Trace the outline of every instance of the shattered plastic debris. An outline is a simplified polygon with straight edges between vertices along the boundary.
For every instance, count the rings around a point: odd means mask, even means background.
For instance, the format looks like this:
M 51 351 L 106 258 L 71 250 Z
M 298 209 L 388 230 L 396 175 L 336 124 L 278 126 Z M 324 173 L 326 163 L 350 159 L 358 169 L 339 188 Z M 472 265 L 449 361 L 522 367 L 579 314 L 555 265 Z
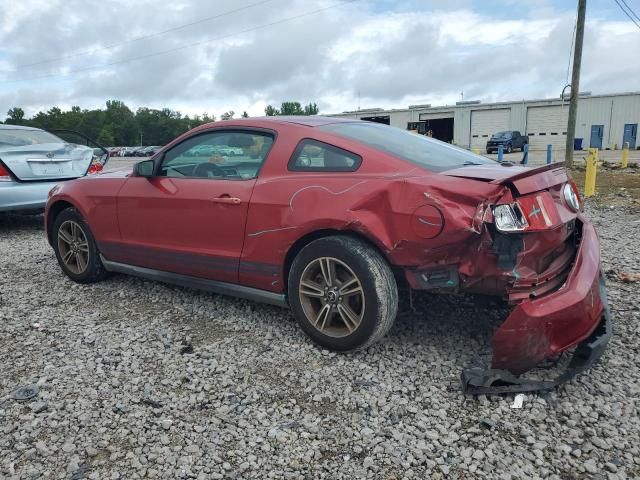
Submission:
M 37 396 L 39 392 L 39 389 L 37 385 L 26 385 L 28 386 L 23 386 L 14 391 L 13 398 L 18 401 L 24 401 L 29 400 Z
M 479 419 L 480 426 L 490 429 L 496 428 L 497 424 L 494 420 L 493 420 L 489 418 L 483 417 Z
M 524 394 L 517 394 L 514 399 L 513 403 L 510 406 L 510 408 L 515 409 L 521 409 L 523 405 L 524 399 L 525 398 Z

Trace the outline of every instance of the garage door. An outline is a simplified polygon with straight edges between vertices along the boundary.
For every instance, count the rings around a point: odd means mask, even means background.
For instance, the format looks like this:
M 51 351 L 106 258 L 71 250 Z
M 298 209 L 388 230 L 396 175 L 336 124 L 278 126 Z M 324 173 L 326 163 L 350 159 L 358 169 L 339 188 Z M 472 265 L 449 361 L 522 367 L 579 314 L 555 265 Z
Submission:
M 479 148 L 484 149 L 487 141 L 492 135 L 500 131 L 511 130 L 511 108 L 503 108 L 505 109 L 483 110 L 476 110 L 471 112 L 471 148 Z
M 437 119 L 449 118 L 453 118 L 455 113 L 451 112 L 435 112 L 433 113 L 420 113 L 419 116 L 419 120 L 421 121 Z
M 527 133 L 529 137 L 530 148 L 539 150 L 546 149 L 548 144 L 552 145 L 554 150 L 559 149 L 563 150 L 566 145 L 566 134 L 568 115 L 568 106 L 546 106 L 544 107 L 529 107 L 527 110 Z

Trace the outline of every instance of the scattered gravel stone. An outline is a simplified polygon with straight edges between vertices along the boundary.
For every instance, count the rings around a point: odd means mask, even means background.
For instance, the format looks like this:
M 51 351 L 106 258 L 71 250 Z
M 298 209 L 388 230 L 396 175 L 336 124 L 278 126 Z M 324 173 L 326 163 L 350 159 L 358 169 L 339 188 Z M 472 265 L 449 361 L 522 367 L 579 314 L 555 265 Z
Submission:
M 28 385 L 17 388 L 13 394 L 13 399 L 20 401 L 26 401 L 31 399 L 37 396 L 39 392 L 39 389 L 37 385 Z
M 527 394 L 522 409 L 509 409 L 513 396 L 464 398 L 458 378 L 463 366 L 489 361 L 491 334 L 508 312 L 499 302 L 479 302 L 469 297 L 422 296 L 415 301 L 416 314 L 407 306 L 386 338 L 362 352 L 337 354 L 315 347 L 300 330 L 287 310 L 118 275 L 94 285 L 77 285 L 63 276 L 42 231 L 42 217 L 0 216 L 0 478 L 12 480 L 39 478 L 131 479 L 140 478 L 212 479 L 267 478 L 299 479 L 546 478 L 640 478 L 640 419 L 637 402 L 640 395 L 640 356 L 637 352 L 640 303 L 636 283 L 622 283 L 615 274 L 608 275 L 608 291 L 615 324 L 613 337 L 604 358 L 591 371 L 549 394 Z M 600 229 L 604 271 L 640 273 L 640 211 L 630 203 L 613 209 L 590 202 L 586 211 Z M 35 386 L 38 396 L 20 402 L 12 395 L 20 386 Z
M 43 401 L 39 402 L 35 402 L 30 405 L 31 410 L 35 413 L 40 413 L 48 409 L 48 403 Z

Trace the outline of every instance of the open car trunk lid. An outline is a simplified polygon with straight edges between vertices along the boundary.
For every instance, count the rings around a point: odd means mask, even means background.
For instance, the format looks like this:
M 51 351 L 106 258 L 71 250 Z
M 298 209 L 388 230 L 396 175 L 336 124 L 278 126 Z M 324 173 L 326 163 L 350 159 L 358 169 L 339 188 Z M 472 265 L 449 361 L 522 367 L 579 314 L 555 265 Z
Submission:
M 509 185 L 516 190 L 519 195 L 525 195 L 535 192 L 552 188 L 567 182 L 569 180 L 565 167 L 560 163 L 552 164 L 534 168 L 518 166 L 504 166 L 496 163 L 496 164 L 473 165 L 441 172 L 445 175 L 473 179 L 500 185 Z
M 13 175 L 20 181 L 57 180 L 78 178 L 84 176 L 87 172 L 93 159 L 93 149 L 84 146 L 66 143 L 43 143 L 39 144 L 16 146 L 7 146 L 0 148 L 0 160 Z

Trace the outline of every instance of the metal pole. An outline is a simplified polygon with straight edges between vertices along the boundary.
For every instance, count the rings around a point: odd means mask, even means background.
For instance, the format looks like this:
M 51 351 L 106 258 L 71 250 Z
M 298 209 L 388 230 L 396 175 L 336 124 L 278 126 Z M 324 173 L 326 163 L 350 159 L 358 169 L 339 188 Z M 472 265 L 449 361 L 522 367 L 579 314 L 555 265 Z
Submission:
M 585 186 L 584 193 L 585 197 L 593 196 L 595 193 L 596 178 L 597 168 L 597 157 L 598 149 L 589 148 L 589 154 L 586 161 Z
M 570 168 L 573 166 L 573 154 L 577 113 L 579 93 L 579 88 L 581 64 L 584 34 L 586 10 L 586 0 L 578 0 L 578 11 L 574 52 L 573 59 L 573 65 L 571 85 L 571 90 L 565 152 L 565 165 Z
M 503 145 L 499 145 L 498 147 L 497 160 L 498 162 L 502 162 L 503 160 Z
M 623 146 L 621 164 L 621 168 L 626 169 L 628 166 L 629 146 L 629 142 L 625 142 Z
M 547 159 L 546 157 L 547 164 L 551 164 L 552 162 L 552 146 L 553 145 L 549 144 L 547 146 Z
M 527 143 L 526 145 L 525 143 L 524 148 L 523 158 L 521 162 L 523 165 L 527 165 L 528 163 L 528 151 L 529 147 Z

